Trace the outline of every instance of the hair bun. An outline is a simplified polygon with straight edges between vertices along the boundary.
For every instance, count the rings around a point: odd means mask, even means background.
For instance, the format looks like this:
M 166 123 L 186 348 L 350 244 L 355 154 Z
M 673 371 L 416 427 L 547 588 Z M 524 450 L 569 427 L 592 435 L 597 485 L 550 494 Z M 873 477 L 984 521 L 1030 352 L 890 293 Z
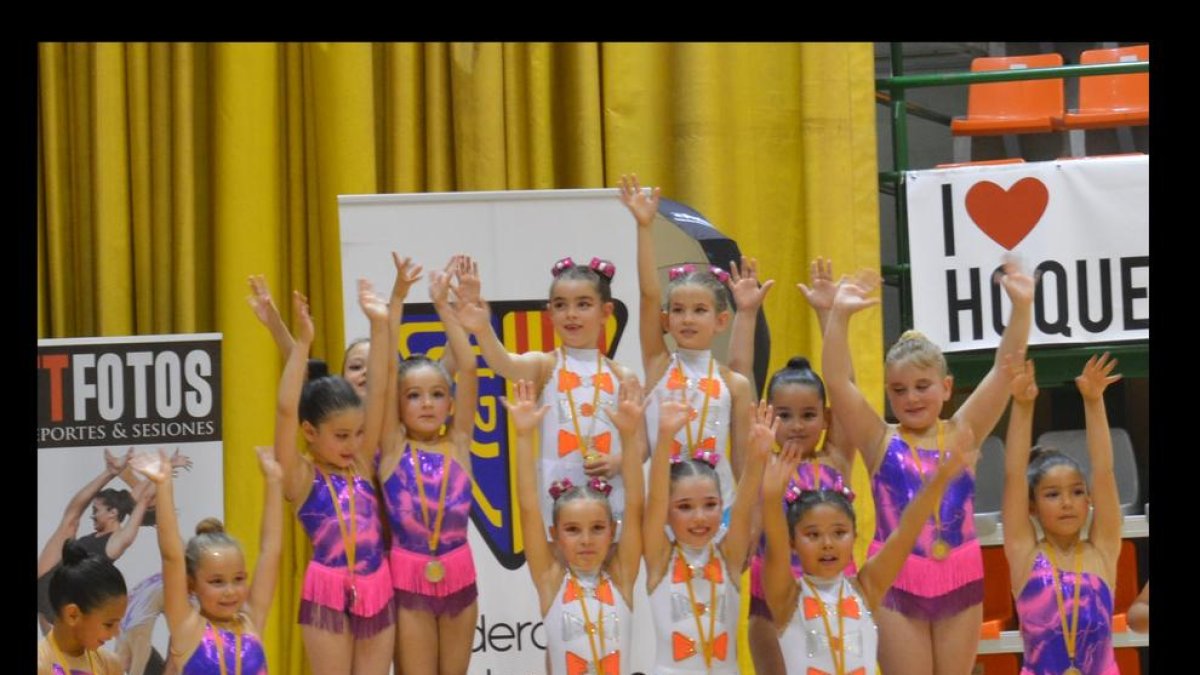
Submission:
M 316 358 L 310 358 L 307 363 L 307 380 L 310 381 L 324 377 L 328 377 L 330 373 L 328 365 L 324 360 Z
M 897 343 L 914 340 L 929 341 L 928 337 L 920 331 L 915 329 L 909 329 L 902 333 L 897 340 Z
M 65 566 L 75 566 L 89 557 L 89 551 L 72 537 L 63 542 L 62 555 L 62 564 Z
M 807 371 L 811 371 L 812 367 L 808 358 L 804 356 L 794 356 L 788 360 L 786 367 L 789 369 Z
M 202 520 L 196 525 L 195 531 L 197 535 L 210 534 L 220 534 L 226 531 L 221 521 L 216 518 L 210 517 Z

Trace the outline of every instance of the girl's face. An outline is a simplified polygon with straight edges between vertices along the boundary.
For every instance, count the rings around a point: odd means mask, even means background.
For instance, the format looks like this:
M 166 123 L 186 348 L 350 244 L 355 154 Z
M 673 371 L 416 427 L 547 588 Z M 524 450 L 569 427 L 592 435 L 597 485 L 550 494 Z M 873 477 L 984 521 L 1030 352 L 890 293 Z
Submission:
M 363 439 L 364 412 L 361 407 L 352 407 L 331 413 L 315 427 L 309 422 L 302 423 L 302 429 L 313 453 L 316 457 L 326 463 L 339 468 L 347 468 L 351 466 Z
M 408 435 L 418 440 L 430 441 L 437 438 L 452 409 L 452 399 L 450 387 L 444 376 L 438 369 L 431 366 L 418 366 L 406 372 L 400 385 L 400 395 L 401 417 Z
M 575 499 L 564 504 L 559 508 L 552 533 L 555 543 L 567 564 L 576 571 L 590 573 L 598 571 L 606 558 L 613 540 L 614 524 L 607 508 L 597 499 Z
M 353 386 L 359 397 L 365 400 L 367 392 L 366 386 L 367 370 L 367 362 L 369 351 L 369 342 L 364 341 L 355 344 L 346 352 L 342 376 Z
M 210 619 L 223 620 L 233 619 L 245 604 L 249 591 L 248 577 L 242 552 L 235 547 L 226 546 L 211 549 L 205 552 L 198 561 L 193 576 L 189 578 L 189 591 L 196 596 L 202 614 Z
M 1066 465 L 1056 465 L 1047 470 L 1034 488 L 1034 499 L 1030 505 L 1031 514 L 1036 517 L 1044 531 L 1051 534 L 1068 537 L 1077 535 L 1082 529 L 1088 515 L 1090 503 L 1087 486 L 1084 477 L 1073 467 Z
M 92 517 L 94 530 L 98 533 L 103 533 L 112 532 L 118 529 L 120 522 L 119 514 L 116 508 L 111 507 L 102 499 L 98 498 L 93 500 L 92 505 Z
M 722 500 L 717 485 L 710 477 L 702 475 L 692 475 L 679 478 L 671 484 L 668 518 L 668 523 L 680 544 L 695 549 L 701 548 L 707 545 L 718 531 L 722 517 Z
M 665 328 L 680 348 L 701 350 L 710 348 L 716 334 L 725 329 L 730 316 L 728 311 L 717 312 L 717 304 L 712 292 L 709 288 L 696 284 L 685 284 L 672 289 L 667 306 L 665 321 Z
M 819 392 L 815 387 L 802 384 L 785 384 L 776 387 L 772 393 L 770 402 L 779 421 L 775 440 L 781 447 L 788 442 L 799 443 L 804 455 L 810 454 L 816 449 L 822 434 L 828 427 L 828 412 L 820 398 Z
M 120 625 L 127 607 L 127 595 L 112 596 L 90 611 L 84 614 L 76 604 L 70 604 L 61 610 L 68 626 L 79 643 L 85 650 L 95 650 L 120 633 Z
M 592 282 L 581 279 L 560 280 L 553 284 L 548 310 L 551 321 L 557 334 L 565 345 L 572 348 L 596 348 L 599 343 L 599 338 L 607 320 L 613 311 L 613 304 L 609 302 L 602 302 L 599 293 Z
M 900 424 L 907 429 L 920 432 L 932 427 L 939 419 L 943 405 L 950 398 L 952 379 L 944 375 L 936 367 L 923 367 L 907 362 L 889 364 L 886 369 L 886 385 L 887 397 L 892 410 Z
M 852 560 L 855 531 L 851 518 L 838 507 L 831 504 L 823 503 L 811 507 L 795 526 L 792 545 L 806 573 L 819 578 L 832 578 L 843 571 Z

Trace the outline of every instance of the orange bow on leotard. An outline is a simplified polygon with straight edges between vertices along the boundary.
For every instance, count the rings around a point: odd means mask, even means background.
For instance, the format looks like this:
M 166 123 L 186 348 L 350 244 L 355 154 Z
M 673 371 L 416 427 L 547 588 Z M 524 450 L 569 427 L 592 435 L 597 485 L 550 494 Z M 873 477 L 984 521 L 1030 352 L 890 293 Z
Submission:
M 682 556 L 676 556 L 675 563 L 672 574 L 672 583 L 679 583 L 686 582 L 693 578 L 693 570 L 686 562 Z M 704 578 L 716 583 L 723 583 L 723 577 L 722 569 L 719 560 L 712 558 L 705 565 L 702 573 Z
M 822 603 L 817 599 L 811 596 L 804 596 L 803 601 L 804 618 L 807 620 L 815 619 L 820 617 L 822 612 Z M 842 599 L 839 609 L 839 613 L 844 617 L 858 619 L 861 615 L 858 603 L 854 597 L 847 597 Z
M 680 661 L 698 653 L 696 649 L 695 640 L 675 630 L 672 634 L 672 645 L 673 657 L 675 661 Z M 728 647 L 728 633 L 721 633 L 712 644 L 712 655 L 722 661 L 726 659 Z
M 721 392 L 721 383 L 719 379 L 713 378 L 701 378 L 698 383 L 697 390 L 708 394 L 710 397 L 715 398 L 719 397 Z
M 587 659 L 581 657 L 570 651 L 566 651 L 566 657 L 567 675 L 586 675 L 591 672 L 591 662 Z M 620 651 L 614 651 L 601 659 L 599 664 L 600 672 L 596 675 L 620 675 Z
M 595 590 L 594 597 L 601 602 L 610 605 L 614 605 L 614 598 L 611 585 L 609 579 L 606 578 L 598 584 Z M 568 581 L 563 597 L 563 603 L 569 603 L 579 598 L 583 593 L 581 586 L 572 579 Z
M 558 453 L 560 457 L 565 456 L 576 450 L 580 449 L 581 446 L 579 438 L 573 433 L 560 429 L 558 433 Z M 602 454 L 610 454 L 611 448 L 611 432 L 605 432 L 592 437 L 595 450 Z
M 564 392 L 574 390 L 582 385 L 582 378 L 579 374 L 565 369 L 559 369 L 557 388 L 559 392 Z M 613 380 L 611 374 L 606 372 L 603 372 L 593 375 L 593 385 L 607 393 L 612 394 L 614 390 Z

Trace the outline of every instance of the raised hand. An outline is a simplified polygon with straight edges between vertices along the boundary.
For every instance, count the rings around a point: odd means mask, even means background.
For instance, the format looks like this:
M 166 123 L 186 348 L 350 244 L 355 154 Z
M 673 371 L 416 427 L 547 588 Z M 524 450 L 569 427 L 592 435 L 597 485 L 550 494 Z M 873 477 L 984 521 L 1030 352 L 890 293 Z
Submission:
M 1037 281 L 1022 270 L 1014 256 L 1006 256 L 1003 266 L 1003 270 L 996 275 L 994 280 L 1002 285 L 1014 305 L 1028 306 L 1032 304 Z
M 735 261 L 730 261 L 730 279 L 727 283 L 732 295 L 737 311 L 753 311 L 761 307 L 769 290 L 774 285 L 774 280 L 768 280 L 760 284 L 757 275 L 757 259 L 743 256 L 740 265 Z
M 844 277 L 838 284 L 834 299 L 833 308 L 852 314 L 861 310 L 880 303 L 880 297 L 872 297 L 868 295 L 873 289 L 865 288 Z
M 260 274 L 248 276 L 251 293 L 247 296 L 247 300 L 255 315 L 261 323 L 269 326 L 273 318 L 278 316 L 278 311 L 274 303 L 264 276 Z
M 649 227 L 653 221 L 658 209 L 661 191 L 659 187 L 654 187 L 649 197 L 643 191 L 635 173 L 627 177 L 623 175 L 619 180 L 620 199 L 635 217 L 639 227 Z
M 107 447 L 104 452 L 106 469 L 114 475 L 120 474 L 126 467 L 130 459 L 133 455 L 133 449 L 131 446 L 125 455 L 119 456 L 114 456 Z
M 514 427 L 518 433 L 527 433 L 536 428 L 550 407 L 548 404 L 538 408 L 534 384 L 528 380 L 519 380 L 514 383 L 513 390 L 513 398 L 509 400 L 503 396 L 500 397 L 501 402 L 508 411 L 512 419 Z
M 773 407 L 764 400 L 760 400 L 755 411 L 754 422 L 750 430 L 748 442 L 752 458 L 766 461 L 771 456 L 774 445 L 775 436 L 779 426 L 779 419 L 775 417 Z
M 315 336 L 315 330 L 312 318 L 309 312 L 309 308 L 307 298 L 298 291 L 293 291 L 293 300 L 294 312 L 299 323 L 298 330 L 296 336 L 297 341 L 310 346 Z
M 1101 399 L 1107 386 L 1121 379 L 1122 374 L 1110 375 L 1119 361 L 1110 357 L 1110 353 L 1106 352 L 1099 356 L 1094 355 L 1086 362 L 1080 375 L 1075 378 L 1076 385 L 1082 397 L 1089 401 Z
M 488 304 L 481 300 L 474 303 L 460 302 L 454 307 L 454 312 L 460 324 L 470 333 L 477 334 L 485 332 L 489 329 L 491 316 Z
M 802 460 L 799 444 L 787 443 L 778 454 L 774 454 L 764 469 L 762 491 L 765 501 L 774 503 L 781 499 Z
M 635 376 L 622 381 L 619 390 L 619 399 L 615 408 L 606 405 L 602 406 L 604 412 L 621 434 L 634 434 L 643 423 L 645 411 L 648 401 L 644 394 L 644 390 Z
M 481 302 L 481 284 L 478 272 L 478 265 L 469 255 L 456 256 L 456 265 L 453 271 L 457 284 L 454 290 L 458 302 L 462 304 L 476 304 Z
M 659 411 L 659 432 L 660 438 L 667 437 L 672 437 L 690 421 L 693 410 L 686 402 L 672 399 L 668 399 L 661 403 Z
M 1010 385 L 1010 390 L 1014 400 L 1023 403 L 1030 403 L 1035 400 L 1039 392 L 1036 382 L 1034 363 L 1032 359 L 1025 360 L 1022 353 L 1015 358 L 1006 355 L 1006 368 L 1011 378 Z
M 367 279 L 360 278 L 357 282 L 358 292 L 358 299 L 360 307 L 369 320 L 387 321 L 388 315 L 388 305 L 386 300 L 375 293 L 373 286 Z
M 413 285 L 421 278 L 422 266 L 413 263 L 409 257 L 401 258 L 397 252 L 391 252 L 396 271 L 396 275 L 392 290 L 391 301 L 402 303 Z
M 432 303 L 437 306 L 441 307 L 445 307 L 449 305 L 450 283 L 451 275 L 439 270 L 435 270 L 430 273 L 429 282 L 429 296 Z
M 182 454 L 180 450 L 177 448 L 170 458 L 170 464 L 173 471 L 177 471 L 178 469 L 182 469 L 190 471 L 193 465 L 193 462 L 189 456 Z
M 150 481 L 156 484 L 166 481 L 171 475 L 170 461 L 164 449 L 160 448 L 155 451 L 140 453 L 130 459 L 130 464 L 135 471 L 143 475 Z
M 834 282 L 832 261 L 822 257 L 818 257 L 810 263 L 810 286 L 800 283 L 796 285 L 813 309 L 819 311 L 827 311 L 831 309 L 839 286 Z
M 283 478 L 283 470 L 275 457 L 273 446 L 256 446 L 255 451 L 259 461 L 259 466 L 265 480 L 270 481 L 281 482 Z

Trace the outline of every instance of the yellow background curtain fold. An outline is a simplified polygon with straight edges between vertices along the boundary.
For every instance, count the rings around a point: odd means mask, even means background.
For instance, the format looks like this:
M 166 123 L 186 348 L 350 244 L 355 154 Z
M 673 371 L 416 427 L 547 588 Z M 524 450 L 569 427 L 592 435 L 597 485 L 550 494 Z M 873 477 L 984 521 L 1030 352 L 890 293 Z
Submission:
M 223 333 L 226 528 L 244 543 L 250 570 L 257 556 L 263 488 L 252 446 L 272 443 L 275 387 L 280 366 L 273 343 L 246 307 L 247 275 L 265 273 L 285 319 L 291 321 L 290 289 L 309 296 L 318 332 L 312 355 L 341 368 L 343 335 L 336 195 L 393 192 L 611 187 L 624 172 L 697 209 L 759 260 L 763 275 L 777 282 L 765 305 L 772 336 L 771 370 L 795 355 L 807 355 L 820 370 L 820 329 L 794 285 L 808 279 L 808 262 L 818 254 L 834 259 L 837 273 L 879 266 L 873 55 L 871 44 L 668 44 L 572 43 L 278 44 L 44 43 L 39 46 L 38 249 L 38 331 L 41 338 L 211 331 Z M 277 602 L 264 630 L 272 673 L 300 673 L 306 670 L 295 617 L 308 540 L 289 515 Z M 877 409 L 882 409 L 881 314 L 876 310 L 856 319 L 852 345 L 859 383 Z M 859 465 L 853 487 L 865 504 L 871 492 Z M 874 531 L 869 507 L 860 511 L 859 528 Z

